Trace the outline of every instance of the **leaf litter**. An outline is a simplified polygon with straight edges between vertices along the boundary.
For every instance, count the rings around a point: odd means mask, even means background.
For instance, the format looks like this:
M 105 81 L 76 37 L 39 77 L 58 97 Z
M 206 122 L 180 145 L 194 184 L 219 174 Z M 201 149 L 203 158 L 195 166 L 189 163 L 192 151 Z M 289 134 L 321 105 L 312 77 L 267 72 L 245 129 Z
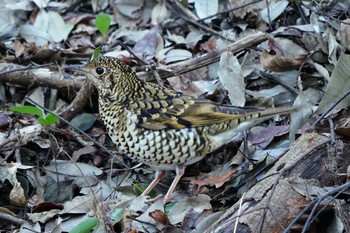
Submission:
M 13 205 L 28 211 L 24 215 L 33 222 L 27 222 L 18 228 L 20 232 L 25 232 L 25 227 L 38 231 L 39 226 L 47 231 L 67 232 L 88 219 L 96 231 L 113 230 L 119 232 L 168 232 L 199 232 L 200 228 L 209 231 L 225 208 L 233 208 L 245 190 L 249 190 L 251 183 L 264 182 L 264 176 L 279 169 L 294 160 L 297 154 L 284 158 L 285 152 L 294 141 L 302 139 L 305 132 L 298 130 L 314 121 L 315 117 L 332 107 L 333 102 L 347 91 L 347 55 L 349 36 L 348 22 L 336 8 L 331 12 L 321 4 L 319 9 L 327 13 L 332 13 L 332 18 L 320 13 L 314 6 L 306 2 L 295 4 L 285 1 L 270 1 L 268 7 L 263 1 L 246 5 L 246 1 L 190 1 L 184 3 L 165 1 L 161 2 L 140 0 L 128 1 L 112 1 L 88 1 L 75 6 L 68 2 L 24 1 L 16 3 L 1 3 L 4 8 L 0 33 L 3 43 L 0 51 L 2 56 L 1 97 L 1 129 L 0 136 L 2 205 Z M 186 72 L 168 77 L 165 84 L 182 93 L 212 100 L 222 104 L 232 104 L 238 106 L 252 105 L 262 107 L 282 106 L 291 103 L 302 106 L 301 110 L 279 120 L 278 127 L 271 121 L 247 131 L 250 147 L 242 143 L 243 135 L 239 136 L 219 151 L 211 153 L 206 159 L 189 167 L 181 185 L 176 191 L 172 205 L 164 208 L 160 199 L 154 203 L 147 203 L 146 197 L 137 197 L 132 186 L 150 182 L 149 169 L 126 158 L 118 160 L 113 156 L 121 156 L 107 135 L 101 122 L 97 117 L 96 95 L 92 95 L 87 105 L 71 122 L 108 149 L 108 153 L 90 145 L 90 139 L 85 136 L 77 136 L 69 126 L 49 122 L 46 126 L 37 123 L 38 117 L 7 110 L 14 105 L 26 105 L 26 96 L 55 113 L 61 114 L 75 98 L 75 90 L 61 84 L 63 80 L 71 78 L 72 73 L 65 73 L 60 69 L 66 65 L 81 64 L 89 59 L 96 48 L 100 47 L 105 55 L 117 56 L 134 67 L 139 72 L 150 69 L 141 65 L 117 40 L 122 42 L 143 61 L 157 66 L 160 75 L 173 72 L 168 67 L 203 57 L 210 58 L 204 63 L 197 62 L 198 67 L 184 66 Z M 219 55 L 213 56 L 218 50 L 227 48 L 232 42 L 253 35 L 258 31 L 270 32 L 267 42 L 254 44 L 234 51 L 221 51 Z M 286 190 L 291 186 L 300 195 L 307 196 L 307 190 L 315 192 L 314 197 L 324 194 L 323 184 L 300 180 L 292 182 L 283 180 Z M 347 115 L 343 113 L 349 104 L 345 97 L 328 116 L 341 128 L 341 135 L 349 135 L 347 125 Z M 96 28 L 94 18 L 101 12 L 112 18 L 110 28 L 105 28 L 103 36 Z M 12 72 L 15 76 L 27 79 L 17 83 L 8 71 L 11 63 L 25 69 L 25 73 Z M 59 72 L 60 78 L 54 81 L 52 86 L 44 86 L 37 78 L 53 79 L 53 72 Z M 280 157 L 277 168 L 258 170 L 269 161 Z M 165 180 L 156 190 L 156 194 L 162 194 L 169 182 Z M 31 69 L 39 64 L 51 65 L 47 68 Z M 323 122 L 319 126 L 321 131 L 327 130 L 327 124 Z M 347 150 L 347 143 L 346 148 L 338 147 L 338 155 Z M 9 224 L 1 222 L 1 228 L 9 229 Z M 270 79 L 260 73 L 268 73 L 275 78 Z M 313 144 L 313 137 L 309 134 L 308 142 Z M 244 222 L 250 227 L 249 217 Z M 346 8 L 338 5 L 343 11 L 348 13 Z M 50 114 L 45 110 L 41 114 L 45 116 Z M 30 213 L 31 208 L 39 212 Z

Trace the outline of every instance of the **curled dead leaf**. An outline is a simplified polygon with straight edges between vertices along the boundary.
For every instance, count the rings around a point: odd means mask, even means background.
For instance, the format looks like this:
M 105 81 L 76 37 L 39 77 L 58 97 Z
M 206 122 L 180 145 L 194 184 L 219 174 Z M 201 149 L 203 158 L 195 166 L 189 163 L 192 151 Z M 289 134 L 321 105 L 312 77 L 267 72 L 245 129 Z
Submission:
M 16 183 L 15 185 L 14 183 L 13 189 L 11 191 L 9 196 L 11 204 L 17 206 L 21 207 L 25 207 L 26 206 L 27 200 L 25 196 L 24 191 L 20 184 L 21 183 Z
M 171 225 L 171 224 L 167 216 L 163 211 L 159 210 L 156 210 L 151 212 L 150 211 L 149 216 L 152 218 L 158 223 L 163 224 L 161 225 L 167 226 Z
M 298 55 L 287 57 L 279 55 L 272 55 L 265 51 L 261 54 L 260 58 L 260 62 L 264 68 L 271 71 L 282 72 L 291 70 L 298 69 L 304 61 L 306 57 L 306 55 Z

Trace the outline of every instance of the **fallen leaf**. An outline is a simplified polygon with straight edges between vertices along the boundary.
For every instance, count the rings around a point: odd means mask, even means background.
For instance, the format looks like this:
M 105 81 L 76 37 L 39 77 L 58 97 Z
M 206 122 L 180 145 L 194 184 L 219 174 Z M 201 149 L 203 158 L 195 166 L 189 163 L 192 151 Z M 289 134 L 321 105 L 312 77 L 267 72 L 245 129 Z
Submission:
M 274 138 L 280 136 L 288 134 L 289 130 L 289 125 L 284 125 L 280 126 L 271 126 L 267 127 L 256 133 L 249 133 L 248 138 L 249 141 L 254 145 L 259 145 L 259 147 L 264 148 L 265 148 L 271 143 Z
M 282 72 L 297 69 L 302 65 L 306 58 L 306 55 L 298 55 L 290 57 L 281 56 L 277 55 L 272 55 L 265 51 L 263 51 L 260 57 L 260 61 L 262 65 L 265 69 L 278 72 Z
M 228 92 L 228 94 L 231 104 L 235 106 L 244 106 L 246 101 L 245 96 L 245 87 L 244 78 L 241 71 L 241 66 L 239 63 L 237 58 L 230 52 L 224 52 L 220 58 L 220 67 L 218 72 L 219 78 L 221 82 L 224 87 Z
M 25 196 L 24 191 L 20 184 L 21 183 L 15 183 L 11 191 L 9 196 L 10 202 L 13 205 L 21 207 L 25 207 L 27 203 L 27 200 Z
M 229 171 L 225 173 L 221 176 L 215 176 L 202 180 L 193 180 L 189 183 L 194 184 L 195 184 L 199 186 L 209 185 L 211 186 L 215 185 L 216 188 L 222 187 L 221 186 L 232 178 L 237 172 L 238 171 L 232 170 L 234 171 Z

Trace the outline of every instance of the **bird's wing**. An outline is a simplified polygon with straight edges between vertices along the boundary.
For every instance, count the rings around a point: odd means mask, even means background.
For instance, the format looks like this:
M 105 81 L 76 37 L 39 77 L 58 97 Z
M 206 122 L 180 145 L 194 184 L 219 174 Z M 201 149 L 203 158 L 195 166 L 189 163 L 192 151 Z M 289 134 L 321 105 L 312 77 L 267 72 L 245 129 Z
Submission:
M 130 111 L 137 115 L 138 121 L 138 126 L 153 130 L 166 129 L 177 129 L 195 127 L 205 126 L 241 118 L 255 113 L 259 114 L 261 110 L 254 108 L 242 108 L 230 106 L 222 106 L 210 101 L 197 99 L 189 96 L 172 96 L 171 98 L 154 100 L 141 100 L 135 101 L 129 104 L 128 109 Z

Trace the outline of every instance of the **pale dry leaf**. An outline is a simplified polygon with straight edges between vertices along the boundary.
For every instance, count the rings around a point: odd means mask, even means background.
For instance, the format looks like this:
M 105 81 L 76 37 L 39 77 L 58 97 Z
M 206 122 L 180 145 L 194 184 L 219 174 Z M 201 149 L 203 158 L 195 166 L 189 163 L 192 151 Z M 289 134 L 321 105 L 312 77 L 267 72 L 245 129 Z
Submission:
M 25 196 L 24 190 L 19 182 L 16 182 L 13 186 L 11 191 L 9 195 L 10 203 L 13 205 L 21 207 L 25 207 L 27 203 L 27 200 Z
M 96 147 L 90 146 L 86 146 L 84 147 L 79 149 L 73 152 L 72 159 L 72 160 L 76 162 L 80 157 L 81 156 L 87 154 L 93 153 L 97 151 Z
M 81 175 L 88 176 L 98 176 L 102 174 L 102 170 L 94 166 L 88 164 L 82 163 L 75 163 L 67 161 L 63 161 L 56 164 L 50 165 L 45 167 L 45 170 L 59 174 L 63 174 L 69 176 L 83 176 Z M 78 168 L 79 166 L 80 170 Z
M 95 0 L 91 0 L 91 4 L 93 11 L 94 12 L 98 12 L 102 10 L 107 8 L 109 4 L 109 1 L 103 1 Z
M 269 21 L 268 12 L 270 15 L 271 22 L 273 21 L 282 14 L 285 10 L 289 3 L 289 1 L 283 0 L 280 1 L 277 1 L 273 3 L 270 3 L 269 8 L 269 13 L 267 8 L 265 8 L 260 12 L 260 16 L 262 20 L 263 20 L 267 23 L 271 23 Z
M 213 223 L 217 221 L 224 212 L 223 211 L 219 211 L 219 212 L 212 213 L 212 214 L 206 217 L 201 221 L 197 224 L 196 225 L 195 229 L 194 229 L 189 233 L 201 233 L 205 232 L 205 230 L 209 228 Z
M 315 68 L 321 76 L 327 80 L 329 83 L 330 79 L 330 75 L 328 70 L 323 66 L 315 62 L 313 62 L 313 64 Z
M 54 42 L 59 42 L 67 39 L 70 32 L 73 28 L 75 26 L 68 24 L 66 24 L 63 19 L 61 15 L 56 12 L 52 11 L 50 11 L 46 14 L 48 14 L 49 26 L 47 31 L 49 35 L 50 35 Z
M 56 216 L 57 216 L 60 211 L 59 209 L 50 209 L 52 210 L 36 213 L 27 213 L 28 217 L 31 221 L 35 223 L 39 222 L 41 223 L 45 223 L 49 220 Z
M 315 113 L 316 114 L 320 114 L 327 110 L 333 104 L 335 100 L 339 99 L 346 91 L 350 89 L 350 83 L 348 79 L 350 72 L 350 55 L 342 53 L 338 61 L 332 74 L 324 96 L 319 104 L 319 106 Z M 350 104 L 350 97 L 348 96 L 337 105 L 335 106 L 334 111 L 339 110 L 343 108 L 347 108 Z
M 49 0 L 32 0 L 37 6 L 38 7 L 41 9 L 47 7 Z M 26 1 L 21 1 L 24 2 Z
M 188 33 L 185 39 L 186 40 L 186 44 L 191 48 L 193 48 L 197 45 L 199 41 L 203 39 L 204 33 L 201 32 L 197 30 L 191 30 L 190 33 Z
M 164 23 L 170 17 L 170 13 L 167 8 L 166 5 L 160 2 L 155 5 L 152 11 L 151 19 L 151 23 L 154 25 L 158 25 Z
M 14 43 L 15 56 L 18 58 L 19 57 L 23 54 L 25 50 L 25 46 L 18 40 L 17 39 Z
M 32 25 L 22 25 L 19 27 L 20 31 L 19 29 L 20 36 L 24 38 L 27 42 L 36 42 L 34 43 L 38 46 L 43 46 L 47 44 L 51 39 L 50 35 L 46 32 L 38 30 L 39 29 Z
M 339 45 L 334 34 L 333 30 L 327 27 L 327 28 L 324 34 L 322 35 L 324 36 L 326 41 L 328 45 L 328 59 L 331 64 L 336 64 L 338 59 L 338 53 Z
M 295 179 L 290 181 L 289 181 L 295 191 L 304 196 L 308 199 L 312 199 L 316 197 L 319 197 L 325 194 L 328 190 L 325 190 L 327 189 L 316 186 L 315 187 L 315 182 L 305 183 L 305 180 L 299 179 Z
M 30 224 L 29 221 L 27 221 L 21 225 L 20 230 L 19 232 L 22 233 L 28 233 L 37 232 L 41 232 L 42 229 L 40 224 L 41 223 L 37 222 L 33 224 Z M 29 213 L 28 214 L 29 216 Z
M 194 4 L 196 11 L 196 12 L 199 17 L 199 18 L 203 18 L 216 14 L 219 8 L 219 4 L 218 0 L 195 0 L 195 4 Z M 207 23 L 210 22 L 210 19 L 208 19 L 204 21 Z
M 115 5 L 119 12 L 123 15 L 133 19 L 138 19 L 141 15 L 141 11 L 143 6 L 144 8 L 145 1 L 143 0 L 115 0 Z
M 192 53 L 190 51 L 183 49 L 171 49 L 166 53 L 165 62 L 167 64 L 180 61 L 185 60 L 192 58 Z
M 182 222 L 188 211 L 192 211 L 193 210 L 200 213 L 204 211 L 204 210 L 208 210 L 212 209 L 212 207 L 210 203 L 210 199 L 211 200 L 209 196 L 202 194 L 197 195 L 199 196 L 187 198 L 180 201 L 173 206 L 168 213 L 168 217 L 171 223 L 175 225 L 181 222 Z
M 252 95 L 254 97 L 264 97 L 264 98 L 277 96 L 278 94 L 282 93 L 287 90 L 282 86 L 280 85 L 276 85 L 275 87 L 267 89 L 264 89 L 256 91 L 246 90 L 247 94 Z
M 38 14 L 37 14 L 34 22 L 33 25 L 36 29 L 41 31 L 43 32 L 47 32 L 49 28 L 50 21 L 48 13 L 45 9 L 41 9 Z M 52 39 L 51 37 L 50 39 Z
M 289 135 L 289 140 L 292 144 L 295 140 L 295 135 L 298 129 L 304 125 L 311 120 L 310 117 L 313 111 L 314 106 L 315 108 L 315 103 L 318 103 L 320 99 L 322 94 L 319 90 L 312 88 L 308 88 L 308 89 L 301 91 L 295 100 L 293 104 L 293 106 L 300 106 L 301 108 L 296 111 L 292 112 L 290 115 L 291 119 Z
M 219 78 L 224 88 L 228 91 L 228 95 L 232 105 L 237 106 L 245 106 L 245 87 L 244 78 L 241 72 L 241 66 L 239 63 L 237 58 L 230 52 L 224 52 L 220 58 L 220 68 L 218 72 Z
M 167 31 L 168 38 L 167 38 L 168 40 L 177 44 L 187 44 L 187 42 L 183 36 L 179 35 L 173 34 L 169 31 Z
M 287 134 L 289 131 L 289 126 L 287 125 L 283 125 L 281 126 L 270 126 L 261 130 L 261 131 L 253 133 L 250 133 L 248 136 L 248 140 L 254 145 L 259 145 L 259 148 L 266 148 L 272 141 L 275 137 L 281 136 Z
M 261 44 L 261 48 L 266 50 L 270 52 L 271 50 L 275 52 L 278 55 L 280 55 L 288 57 L 299 55 L 306 55 L 307 51 L 299 45 L 292 41 L 292 40 L 285 38 L 270 38 L 268 41 Z
M 75 214 L 84 214 L 90 212 L 93 207 L 94 202 L 92 196 L 87 195 L 85 196 L 77 196 L 70 201 L 65 202 L 63 210 L 60 211 L 60 214 L 68 214 L 66 213 Z
M 160 210 L 164 212 L 163 200 L 161 198 L 154 203 L 142 214 L 139 217 L 135 218 L 139 221 L 133 221 L 132 224 L 137 230 L 151 232 L 159 232 L 157 228 L 155 227 L 156 221 L 152 218 L 149 217 L 149 213 L 150 213 L 156 210 Z M 138 205 L 139 207 L 139 208 L 144 205 L 144 202 L 140 202 L 139 196 L 138 198 L 138 202 L 135 203 L 137 208 Z
M 338 33 L 338 34 L 340 38 L 341 45 L 343 46 L 343 49 L 350 50 L 350 19 L 345 19 L 340 23 L 340 27 Z
M 21 137 L 21 141 L 22 145 L 24 145 L 30 141 L 33 141 L 38 140 L 39 136 L 43 129 L 43 126 L 39 124 L 34 124 L 36 125 L 31 125 L 25 126 L 21 128 L 18 130 L 12 130 L 10 134 L 10 135 L 6 132 L 0 132 L 0 146 L 4 146 L 3 145 L 4 142 L 8 148 L 9 147 L 19 140 L 17 139 Z
M 127 44 L 130 43 L 135 43 L 143 38 L 150 30 L 140 30 L 130 29 L 123 27 L 113 32 L 113 33 L 109 39 L 109 43 L 113 43 L 116 39 L 120 39 L 124 41 L 123 42 Z
M 37 87 L 29 96 L 28 98 L 32 100 L 42 106 L 44 106 L 45 100 L 44 96 L 46 88 L 42 87 Z
M 5 10 L 3 7 L 0 17 L 0 38 L 5 39 L 3 38 L 8 38 L 13 36 L 17 36 L 19 32 L 19 25 L 23 24 L 22 19 L 25 18 L 25 12 L 23 11 L 19 11 L 9 10 L 9 9 L 5 7 Z
M 73 214 L 69 215 L 69 218 L 65 219 L 61 224 L 61 226 L 62 228 L 60 232 L 69 232 L 80 223 L 89 218 L 91 218 L 92 217 L 88 214 L 80 215 L 82 214 L 78 214 L 74 215 Z M 47 231 L 50 232 L 52 231 Z M 47 232 L 46 230 L 45 232 Z

